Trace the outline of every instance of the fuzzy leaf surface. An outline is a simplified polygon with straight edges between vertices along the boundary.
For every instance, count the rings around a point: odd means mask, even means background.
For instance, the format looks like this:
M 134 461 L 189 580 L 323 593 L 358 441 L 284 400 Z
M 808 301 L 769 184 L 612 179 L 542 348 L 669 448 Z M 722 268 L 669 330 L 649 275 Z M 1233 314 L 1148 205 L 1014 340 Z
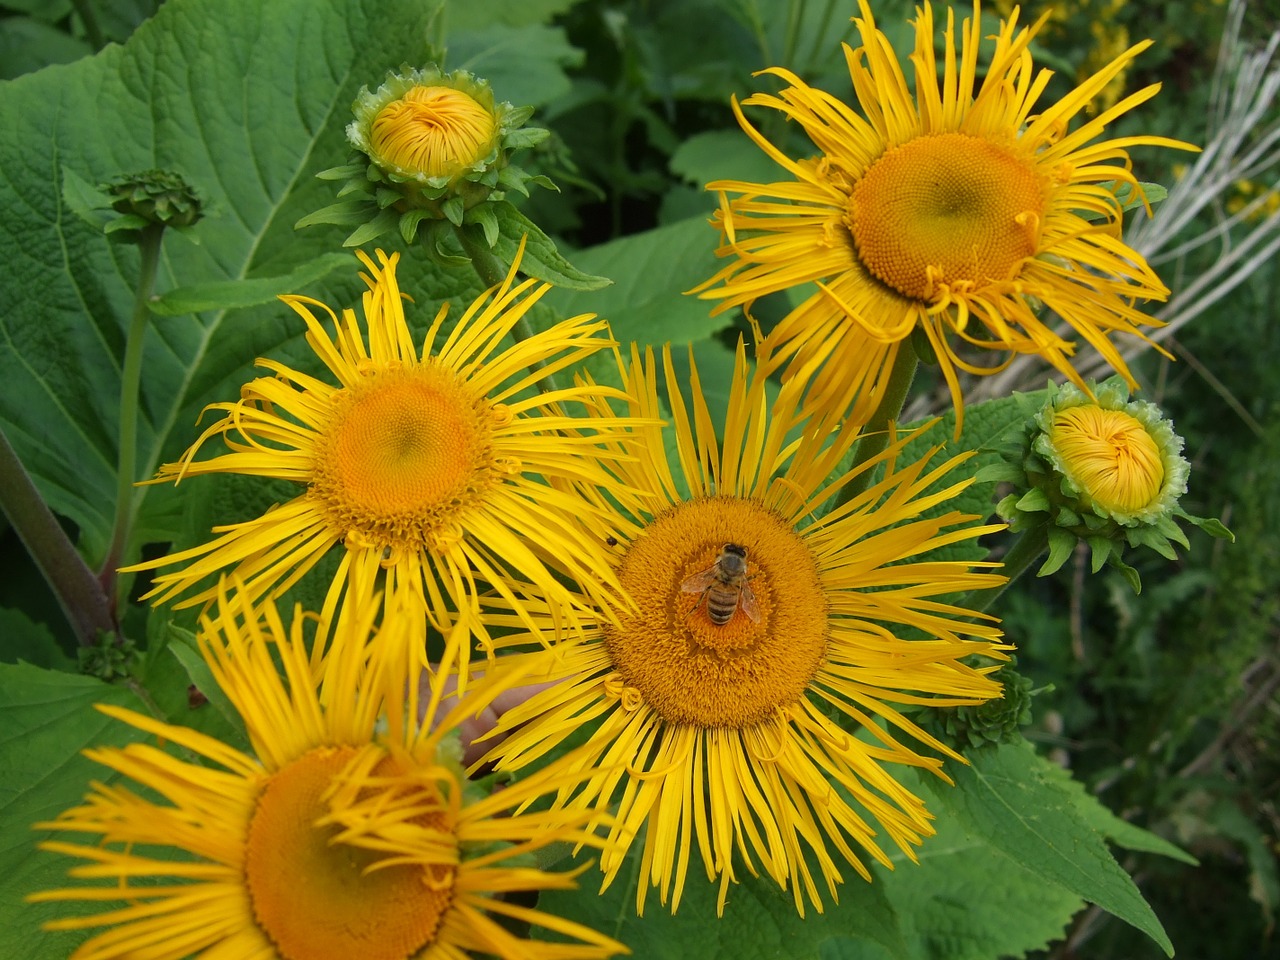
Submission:
M 956 818 L 962 827 L 1032 872 L 1036 877 L 1061 887 L 1098 906 L 1148 935 L 1171 957 L 1174 951 L 1163 927 L 1133 881 L 1108 850 L 1105 836 L 1094 829 L 1089 816 L 1081 811 L 1077 792 L 1064 788 L 1059 778 L 1045 770 L 1048 762 L 1037 756 L 1026 742 L 972 751 L 967 756 L 972 766 L 952 769 L 956 787 L 925 785 L 939 802 L 931 804 L 939 813 Z
M 62 811 L 76 805 L 86 793 L 91 779 L 111 781 L 113 773 L 79 754 L 86 746 L 123 745 L 143 739 L 145 735 L 94 710 L 94 703 L 108 703 L 144 712 L 144 704 L 133 691 L 85 676 L 45 670 L 26 664 L 0 664 L 0 771 L 0 887 L 0 955 L 9 960 L 38 960 L 66 956 L 85 935 L 81 932 L 46 933 L 39 929 L 42 922 L 66 913 L 68 908 L 55 904 L 25 904 L 22 899 L 29 893 L 66 886 L 71 859 L 35 850 L 35 843 L 50 836 L 49 831 L 32 831 L 33 822 L 55 819 Z

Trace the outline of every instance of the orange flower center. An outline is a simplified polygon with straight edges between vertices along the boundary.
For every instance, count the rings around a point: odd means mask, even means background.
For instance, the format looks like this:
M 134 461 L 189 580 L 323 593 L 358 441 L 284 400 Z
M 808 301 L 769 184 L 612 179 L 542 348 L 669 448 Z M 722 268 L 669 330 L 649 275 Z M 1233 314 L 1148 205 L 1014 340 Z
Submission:
M 1035 254 L 1045 201 L 1035 166 L 985 139 L 958 133 L 943 133 L 912 140 L 880 156 L 857 183 L 850 196 L 846 221 L 864 266 L 889 288 L 917 301 L 932 302 L 950 291 L 965 291 L 1016 278 L 1025 259 Z
M 377 157 L 406 171 L 432 177 L 450 176 L 486 158 L 493 148 L 497 131 L 493 114 L 468 94 L 446 86 L 417 86 L 400 98 L 386 105 L 373 120 L 370 133 L 370 145 Z
M 1056 413 L 1049 438 L 1062 459 L 1064 470 L 1091 500 L 1109 512 L 1132 513 L 1142 509 L 1156 499 L 1164 482 L 1164 469 L 1158 446 L 1140 421 L 1125 411 L 1106 410 L 1096 406 L 1078 406 Z
M 666 721 L 710 727 L 742 727 L 765 720 L 780 707 L 799 701 L 825 658 L 827 642 L 827 604 L 814 556 L 792 526 L 757 502 L 730 497 L 716 497 L 683 502 L 655 518 L 627 548 L 618 576 L 636 604 L 636 612 L 604 630 L 605 641 L 617 673 Z M 745 566 L 738 566 L 725 552 L 728 543 L 744 552 Z
M 418 550 L 449 534 L 452 521 L 485 493 L 500 477 L 492 452 L 494 426 L 510 415 L 506 408 L 472 394 L 451 372 L 428 363 L 423 366 L 381 370 L 336 394 L 330 422 L 316 448 L 310 493 L 338 529 L 361 544 Z
M 399 960 L 412 957 L 433 941 L 453 897 L 453 867 L 408 865 L 371 868 L 386 855 L 333 840 L 339 826 L 316 827 L 316 821 L 329 814 L 328 791 L 359 750 L 354 747 L 317 747 L 272 775 L 259 797 L 249 825 L 244 870 L 255 919 L 284 960 Z

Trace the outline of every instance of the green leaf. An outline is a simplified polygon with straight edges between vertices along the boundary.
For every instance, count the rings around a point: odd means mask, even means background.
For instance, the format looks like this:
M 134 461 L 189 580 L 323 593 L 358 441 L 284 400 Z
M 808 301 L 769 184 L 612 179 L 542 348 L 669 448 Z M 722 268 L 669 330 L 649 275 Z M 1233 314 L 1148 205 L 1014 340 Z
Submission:
M 40 667 L 73 672 L 77 670 L 76 662 L 61 648 L 48 626 L 32 619 L 21 610 L 0 608 L 0 661 L 7 663 L 25 662 Z
M 598 895 L 599 874 L 589 870 L 580 877 L 578 891 L 549 891 L 540 896 L 539 908 L 607 933 L 629 946 L 633 957 L 657 960 L 761 960 L 783 957 L 796 960 L 826 956 L 822 945 L 834 940 L 853 939 L 880 945 L 884 956 L 906 959 L 909 955 L 899 929 L 899 919 L 878 883 L 866 883 L 849 867 L 848 882 L 839 888 L 839 904 L 832 904 L 827 896 L 825 911 L 820 914 L 809 908 L 802 919 L 797 912 L 790 891 L 783 891 L 769 879 L 753 877 L 739 865 L 741 882 L 730 887 L 723 917 L 716 919 L 717 885 L 708 882 L 700 866 L 691 866 L 678 913 L 674 917 L 658 901 L 656 890 L 650 892 L 644 917 L 636 917 L 636 885 L 641 872 L 638 839 L 612 887 Z
M 184 680 L 189 680 L 190 685 L 200 696 L 193 699 L 188 693 L 188 713 L 206 708 L 199 698 L 207 699 L 207 705 L 223 721 L 211 730 L 206 723 L 199 725 L 202 730 L 241 750 L 249 750 L 249 741 L 240 715 L 230 700 L 218 685 L 210 669 L 200 653 L 193 633 L 171 624 L 169 628 L 169 642 L 164 650 L 181 664 Z M 171 721 L 193 726 L 190 717 L 170 717 Z M 150 673 L 147 680 L 152 681 Z
M 875 869 L 875 884 L 883 889 L 901 924 L 910 957 L 937 960 L 990 960 L 997 957 L 1020 957 L 1061 938 L 1072 917 L 1085 906 L 1082 898 L 1057 884 L 1046 882 L 1029 869 L 965 830 L 956 818 L 941 816 L 935 821 L 936 835 L 926 838 L 917 851 L 919 863 L 913 863 L 897 850 L 891 854 L 895 870 Z M 879 960 L 884 954 L 878 947 L 869 950 L 865 942 L 841 941 L 824 946 L 822 960 Z M 895 774 L 908 789 L 917 789 L 918 777 Z
M 300 265 L 286 275 L 226 281 L 177 288 L 152 299 L 149 304 L 151 311 L 160 316 L 169 317 L 214 310 L 229 310 L 273 302 L 282 294 L 297 293 L 339 268 L 354 269 L 358 262 L 353 255 L 344 253 L 329 253 Z
M 518 27 L 494 23 L 480 28 L 451 34 L 448 43 L 448 60 L 450 69 L 465 69 L 489 82 L 498 100 L 520 105 L 542 106 L 564 96 L 571 91 L 571 81 L 565 69 L 581 66 L 584 54 L 568 42 L 563 28 L 534 23 Z
M 1047 559 L 1037 572 L 1037 576 L 1041 577 L 1048 576 L 1057 571 L 1073 554 L 1078 540 L 1075 535 L 1054 525 L 1049 525 L 1047 532 L 1048 536 L 1049 551 Z M 1030 535 L 1028 530 L 1023 536 Z
M 581 251 L 575 258 L 582 268 L 614 278 L 614 286 L 597 294 L 557 293 L 552 301 L 565 316 L 591 312 L 609 320 L 615 337 L 624 342 L 634 340 L 642 345 L 681 344 L 703 340 L 730 324 L 727 316 L 710 317 L 711 303 L 683 293 L 707 278 L 715 270 L 714 235 L 703 218 L 694 218 L 629 236 Z
M 1116 815 L 1086 789 L 1084 784 L 1074 779 L 1068 770 L 1043 758 L 1038 757 L 1038 772 L 1045 780 L 1073 799 L 1075 810 L 1095 831 L 1123 849 L 1159 855 L 1193 866 L 1199 866 L 1199 860 L 1175 844 Z
M 508 26 L 520 26 L 547 22 L 556 15 L 569 9 L 577 0 L 522 0 L 518 3 L 477 3 L 472 0 L 445 0 L 441 7 L 447 29 L 452 33 L 461 31 L 481 29 L 492 24 L 500 24 Z
M 704 131 L 685 139 L 671 156 L 669 166 L 673 173 L 701 187 L 712 181 L 726 179 L 765 184 L 790 179 L 790 174 L 777 164 L 740 130 L 736 128 Z
M 67 33 L 39 20 L 25 17 L 7 17 L 0 21 L 0 79 L 11 79 L 53 64 L 70 63 L 93 52 L 86 41 L 71 36 Z
M 26 904 L 22 898 L 35 891 L 65 886 L 72 860 L 36 850 L 34 845 L 51 834 L 30 829 L 34 822 L 53 819 L 83 798 L 91 779 L 108 782 L 117 778 L 109 770 L 81 756 L 80 751 L 89 746 L 122 745 L 144 739 L 144 734 L 93 709 L 94 703 L 108 703 L 145 712 L 144 703 L 130 690 L 83 676 L 43 670 L 31 665 L 0 665 L 0 732 L 0 832 L 0 955 L 8 960 L 65 957 L 86 935 L 82 932 L 47 933 L 39 930 L 41 923 L 66 913 L 67 908 L 56 903 Z
M 379 81 L 386 70 L 419 58 L 431 11 L 417 0 L 338 0 L 318 6 L 305 0 L 275 0 L 268 15 L 258 0 L 185 0 L 165 4 L 121 46 L 108 46 L 95 56 L 0 84 L 0 223 L 0 256 L 6 264 L 0 310 L 0 423 L 52 510 L 76 523 L 90 560 L 104 553 L 112 525 L 117 456 L 119 373 L 139 268 L 136 250 L 116 245 L 67 210 L 60 173 L 65 167 L 90 184 L 158 166 L 179 173 L 200 193 L 209 215 L 191 231 L 199 246 L 166 236 L 157 290 L 289 273 L 340 246 L 341 231 L 325 227 L 295 235 L 292 226 L 301 216 L 332 201 L 333 186 L 314 179 L 313 173 L 346 160 L 349 107 L 360 85 Z M 139 476 L 180 454 L 206 401 L 234 397 L 253 358 L 289 347 L 301 330 L 286 307 L 271 304 L 232 313 L 224 308 L 147 330 L 138 442 Z M 357 302 L 360 283 L 355 270 L 311 292 L 328 302 Z M 143 489 L 141 527 L 149 525 L 150 491 Z
M 522 238 L 526 241 L 520 269 L 525 274 L 567 290 L 597 290 L 610 284 L 608 277 L 591 275 L 577 268 L 558 252 L 552 240 L 535 224 L 508 202 L 503 201 L 491 204 L 501 233 L 493 247 L 494 253 L 507 264 L 513 263 Z
M 964 829 L 996 848 L 1043 880 L 1056 884 L 1109 912 L 1151 937 L 1171 957 L 1174 951 L 1164 929 L 1134 883 L 1107 849 L 1104 836 L 1095 829 L 1096 812 L 1081 813 L 1078 792 L 1063 787 L 1061 778 L 1046 772 L 1046 763 L 1025 743 L 971 751 L 968 757 L 972 766 L 954 769 L 955 788 L 924 781 L 927 789 L 936 796 L 944 815 L 957 818 Z

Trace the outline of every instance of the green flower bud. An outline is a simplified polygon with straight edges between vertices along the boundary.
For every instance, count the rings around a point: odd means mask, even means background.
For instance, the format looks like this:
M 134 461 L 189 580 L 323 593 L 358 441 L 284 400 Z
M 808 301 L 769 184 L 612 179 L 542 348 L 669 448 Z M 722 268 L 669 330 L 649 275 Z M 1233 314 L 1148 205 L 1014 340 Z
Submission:
M 1082 539 L 1091 546 L 1094 573 L 1108 562 L 1125 573 L 1136 591 L 1140 589 L 1137 573 L 1122 561 L 1125 546 L 1147 546 L 1169 559 L 1177 558 L 1171 543 L 1190 546 L 1176 519 L 1187 520 L 1215 536 L 1235 539 L 1218 520 L 1193 517 L 1181 509 L 1179 499 L 1186 491 L 1190 467 L 1181 454 L 1183 441 L 1153 403 L 1128 400 L 1128 387 L 1119 376 L 1091 388 L 1093 395 L 1070 384 L 1049 387 L 1046 403 L 1030 418 L 1024 435 L 997 478 L 1012 482 L 1016 490 L 999 503 L 996 510 L 1015 532 L 1046 527 L 1050 554 L 1039 574 L 1043 576 L 1058 569 Z
M 357 227 L 345 242 L 348 247 L 365 243 L 397 228 L 407 243 L 413 241 L 423 220 L 442 226 L 479 225 L 491 247 L 497 238 L 497 214 L 486 205 L 502 201 L 511 189 L 527 195 L 529 182 L 552 186 L 545 178 L 531 176 L 509 162 L 512 151 L 537 144 L 549 135 L 545 129 L 523 127 L 533 108 L 517 108 L 508 103 L 497 103 L 487 82 L 464 71 L 445 73 L 433 66 L 418 70 L 402 67 L 401 73 L 392 73 L 375 92 L 363 87 L 353 105 L 354 120 L 347 127 L 348 140 L 358 152 L 349 164 L 319 173 L 322 179 L 346 180 L 339 195 L 348 198 L 303 218 L 297 226 L 331 223 Z
M 933 726 L 944 734 L 944 738 L 960 749 L 980 747 L 989 744 L 1016 742 L 1021 737 L 1020 730 L 1031 723 L 1031 703 L 1033 694 L 1030 680 L 1017 673 L 1012 664 L 1006 664 L 992 677 L 1002 683 L 1003 695 L 978 704 L 937 709 L 933 714 Z
M 112 209 L 123 215 L 105 226 L 105 231 L 109 234 L 124 231 L 139 231 L 152 224 L 180 228 L 194 225 L 202 217 L 202 205 L 194 191 L 179 174 L 163 170 L 149 170 L 140 173 L 118 176 L 101 187 L 110 200 Z

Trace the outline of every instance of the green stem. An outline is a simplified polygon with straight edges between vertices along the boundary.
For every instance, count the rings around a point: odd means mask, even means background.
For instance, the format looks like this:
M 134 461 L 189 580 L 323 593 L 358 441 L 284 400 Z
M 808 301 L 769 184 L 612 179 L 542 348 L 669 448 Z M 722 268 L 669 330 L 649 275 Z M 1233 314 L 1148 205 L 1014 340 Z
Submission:
M 90 45 L 95 52 L 104 48 L 107 42 L 99 26 L 91 3 L 86 0 L 72 0 L 71 5 L 82 20 Z
M 1041 524 L 1018 536 L 1004 558 L 1001 572 L 1009 579 L 999 588 L 969 592 L 955 604 L 967 611 L 984 612 L 1024 573 L 1049 549 L 1048 524 Z
M 890 440 L 890 429 L 900 415 L 919 362 L 916 352 L 908 341 L 899 346 L 881 402 L 868 421 L 864 436 L 855 447 L 850 471 L 868 462 L 885 450 Z M 838 495 L 835 507 L 842 506 L 864 491 L 870 483 L 874 471 L 866 470 L 845 484 Z
M 139 279 L 136 287 L 134 309 L 126 342 L 121 384 L 119 443 L 115 513 L 112 538 L 100 575 L 108 595 L 114 597 L 116 578 L 115 570 L 121 563 L 128 546 L 136 504 L 135 487 L 137 426 L 142 360 L 146 328 L 150 317 L 149 303 L 158 265 L 164 225 L 154 224 L 143 229 L 139 242 L 141 258 Z
M 0 430 L 0 505 L 56 597 L 80 644 L 91 645 L 101 631 L 113 631 L 117 628 L 108 597 L 101 584 L 87 565 L 39 494 L 4 433 Z
M 487 245 L 474 239 L 465 227 L 455 227 L 455 233 L 479 278 L 488 287 L 498 287 L 505 281 L 508 271 Z M 529 368 L 530 372 L 539 376 L 539 389 L 544 393 L 554 393 L 560 389 L 554 374 L 544 371 L 546 365 L 541 361 L 534 361 Z M 518 342 L 527 341 L 536 335 L 526 313 L 517 321 L 512 330 L 512 336 Z

